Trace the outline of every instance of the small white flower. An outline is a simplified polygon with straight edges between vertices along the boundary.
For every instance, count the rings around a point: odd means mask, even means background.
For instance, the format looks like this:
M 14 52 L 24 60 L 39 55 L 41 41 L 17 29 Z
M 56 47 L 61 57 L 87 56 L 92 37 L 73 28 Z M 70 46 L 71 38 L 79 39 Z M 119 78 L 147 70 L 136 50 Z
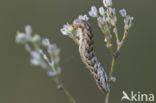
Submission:
M 49 77 L 50 75 L 52 77 L 57 75 L 57 73 L 51 70 L 50 69 L 47 73 Z
M 98 16 L 97 12 L 97 8 L 94 6 L 92 6 L 90 12 L 89 10 L 89 15 L 92 17 L 97 17 Z
M 82 16 L 81 14 L 78 18 L 83 20 L 88 21 L 88 19 L 89 19 L 87 15 Z
M 41 59 L 40 54 L 38 52 L 34 51 L 31 52 L 32 59 L 30 60 L 31 64 L 35 65 L 36 66 L 40 65 Z
M 39 60 L 32 58 L 30 61 L 32 65 L 36 66 L 40 65 L 40 60 Z
M 129 20 L 131 23 L 134 19 L 134 17 L 130 16 L 129 15 Z
M 101 7 L 99 9 L 100 16 L 101 14 L 103 16 L 105 13 L 104 9 L 105 8 Z
M 26 42 L 25 38 L 25 34 L 23 33 L 18 33 L 16 37 L 16 42 L 19 43 L 25 43 Z
M 126 17 L 127 15 L 127 13 L 125 9 L 121 9 L 119 12 L 122 17 Z
M 63 35 L 69 35 L 69 31 L 67 29 L 63 28 L 60 29 L 60 30 Z
M 48 51 L 47 49 L 48 53 L 52 53 L 56 48 L 57 50 L 56 45 L 57 44 L 52 44 L 48 46 Z
M 110 17 L 106 17 L 106 21 L 110 24 L 111 24 L 111 18 Z
M 124 23 L 126 24 L 129 23 L 133 23 L 131 22 L 135 19 L 134 18 L 130 16 L 126 16 L 125 20 L 124 18 Z
M 34 51 L 32 51 L 31 54 L 32 58 L 39 59 L 40 59 L 40 54 L 38 52 Z
M 64 27 L 60 29 L 61 33 L 64 35 L 68 35 L 72 34 L 72 32 L 74 29 L 71 24 L 70 26 L 67 22 L 67 24 L 63 26 Z
M 116 16 L 114 15 L 116 15 L 115 10 L 115 8 L 108 8 L 107 10 L 107 14 L 110 15 Z
M 110 44 L 106 44 L 106 48 L 108 48 L 112 47 L 112 44 L 108 43 Z
M 112 6 L 112 0 L 103 0 L 103 3 L 106 8 Z
M 104 25 L 104 21 L 102 17 L 98 17 L 97 21 L 99 21 L 97 22 L 101 24 Z
M 47 38 L 42 40 L 42 44 L 43 46 L 47 46 L 47 48 L 50 44 L 49 38 L 48 40 Z
M 32 29 L 30 25 L 26 25 L 25 27 L 25 31 L 26 35 L 31 35 L 32 33 Z

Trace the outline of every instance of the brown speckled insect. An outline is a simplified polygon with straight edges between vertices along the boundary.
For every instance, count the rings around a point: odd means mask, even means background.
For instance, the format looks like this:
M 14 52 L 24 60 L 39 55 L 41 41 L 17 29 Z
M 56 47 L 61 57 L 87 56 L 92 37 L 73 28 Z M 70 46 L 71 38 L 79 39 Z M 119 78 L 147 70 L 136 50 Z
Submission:
M 84 20 L 80 19 L 77 19 L 73 21 L 73 26 L 78 34 L 79 34 L 79 50 L 81 58 L 83 62 L 89 70 L 93 76 L 100 90 L 104 92 L 104 93 L 108 93 L 110 90 L 108 85 L 109 81 L 107 75 L 104 70 L 103 67 L 102 67 L 100 62 L 98 61 L 93 48 L 94 41 L 93 38 L 93 34 L 90 26 L 88 22 Z

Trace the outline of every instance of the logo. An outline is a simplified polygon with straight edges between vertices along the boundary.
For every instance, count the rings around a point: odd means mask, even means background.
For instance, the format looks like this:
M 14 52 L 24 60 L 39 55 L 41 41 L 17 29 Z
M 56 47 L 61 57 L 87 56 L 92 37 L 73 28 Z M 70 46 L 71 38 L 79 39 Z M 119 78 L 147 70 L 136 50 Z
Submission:
M 154 94 L 150 93 L 150 94 L 141 93 L 140 91 L 136 92 L 132 91 L 128 94 L 124 91 L 122 93 L 123 95 L 121 99 L 121 101 L 125 101 L 138 102 L 153 102 L 154 100 Z

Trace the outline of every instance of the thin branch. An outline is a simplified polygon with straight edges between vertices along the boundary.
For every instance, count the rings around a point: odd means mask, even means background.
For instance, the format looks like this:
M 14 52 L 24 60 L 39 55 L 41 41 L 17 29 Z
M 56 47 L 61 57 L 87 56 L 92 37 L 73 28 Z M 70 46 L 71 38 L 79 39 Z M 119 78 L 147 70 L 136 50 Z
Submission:
M 68 99 L 71 103 L 76 103 L 75 99 L 73 98 L 64 86 L 63 85 L 62 89 L 64 93 Z

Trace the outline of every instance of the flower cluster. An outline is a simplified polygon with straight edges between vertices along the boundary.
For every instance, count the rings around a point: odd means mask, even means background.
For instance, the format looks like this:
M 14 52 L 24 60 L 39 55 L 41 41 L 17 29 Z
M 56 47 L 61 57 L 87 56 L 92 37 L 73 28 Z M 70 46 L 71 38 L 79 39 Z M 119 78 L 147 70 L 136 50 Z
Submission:
M 121 9 L 119 12 L 120 14 L 124 19 L 125 26 L 124 27 L 125 30 L 129 30 L 132 25 L 132 22 L 134 18 L 130 16 L 128 16 L 126 10 L 125 9 Z
M 49 40 L 47 39 L 41 39 L 41 38 L 38 34 L 32 35 L 32 31 L 31 26 L 27 25 L 26 27 L 25 25 L 25 32 L 18 32 L 16 38 L 16 42 L 20 44 L 23 44 L 24 45 L 26 50 L 30 53 L 31 57 L 30 61 L 32 65 L 36 66 L 40 66 L 41 68 L 45 69 L 49 76 L 55 76 L 59 74 L 60 74 L 61 70 L 61 68 L 59 66 L 60 57 L 59 56 L 60 50 L 61 49 L 57 48 L 56 44 L 51 44 Z
M 106 47 L 110 49 L 110 51 L 113 51 L 109 48 L 112 48 L 112 40 L 113 34 L 115 35 L 117 46 L 119 46 L 120 47 L 126 37 L 125 35 L 127 35 L 130 28 L 132 24 L 133 19 L 134 18 L 128 15 L 127 14 L 126 10 L 124 9 L 123 9 L 119 11 L 120 15 L 124 18 L 124 24 L 125 24 L 124 28 L 123 39 L 119 40 L 119 38 L 117 28 L 117 19 L 116 12 L 115 8 L 112 8 L 112 0 L 103 0 L 103 2 L 104 6 L 103 6 L 98 9 L 94 6 L 92 6 L 90 11 L 88 12 L 90 16 L 97 19 L 98 25 L 99 26 L 101 30 L 104 34 L 105 39 L 104 40 L 106 43 Z
M 61 33 L 66 36 L 68 36 L 73 39 L 75 43 L 79 45 L 80 36 L 79 38 L 80 34 L 77 30 L 77 33 L 74 28 L 71 24 L 68 23 L 64 25 L 63 28 L 60 29 Z M 77 18 L 87 21 L 89 20 L 87 19 L 89 19 L 87 15 L 81 15 Z

